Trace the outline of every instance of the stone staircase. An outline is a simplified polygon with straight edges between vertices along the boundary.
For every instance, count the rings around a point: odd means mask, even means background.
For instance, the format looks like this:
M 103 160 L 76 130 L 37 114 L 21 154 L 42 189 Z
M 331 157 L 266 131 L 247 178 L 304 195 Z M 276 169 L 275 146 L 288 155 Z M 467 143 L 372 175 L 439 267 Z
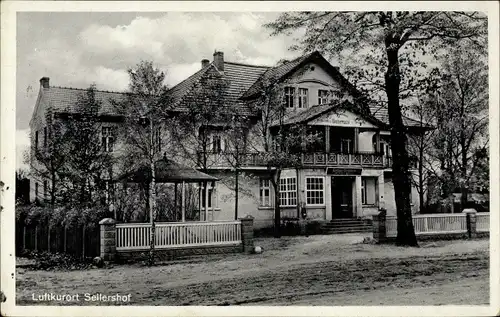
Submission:
M 367 233 L 372 232 L 372 220 L 370 219 L 344 218 L 346 219 L 334 219 L 329 222 L 324 223 L 321 228 L 323 234 L 333 234 L 356 233 Z

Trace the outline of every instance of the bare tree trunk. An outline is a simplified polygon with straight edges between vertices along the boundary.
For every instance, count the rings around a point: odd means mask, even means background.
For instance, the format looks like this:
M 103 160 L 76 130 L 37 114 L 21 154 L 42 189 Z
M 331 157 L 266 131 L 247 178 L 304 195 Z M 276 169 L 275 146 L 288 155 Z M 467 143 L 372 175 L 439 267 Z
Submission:
M 153 150 L 153 127 L 152 118 L 150 118 L 150 160 L 151 178 L 149 188 L 149 192 L 150 222 L 151 226 L 150 235 L 150 243 L 149 262 L 148 260 L 150 266 L 154 265 L 155 234 L 156 206 L 156 195 L 155 168 Z
M 385 76 L 386 90 L 388 101 L 389 122 L 391 127 L 391 145 L 393 156 L 393 179 L 397 212 L 397 245 L 418 246 L 412 221 L 410 198 L 410 194 L 411 186 L 410 182 L 408 154 L 406 146 L 406 130 L 403 124 L 399 99 L 399 89 L 401 78 L 398 60 L 398 44 L 393 37 L 393 35 L 386 36 L 386 48 L 388 60 L 388 68 Z
M 235 168 L 235 207 L 235 220 L 239 219 L 238 218 L 238 213 L 239 195 L 239 170 L 237 165 Z
M 274 190 L 274 237 L 276 238 L 280 238 L 281 236 L 281 220 L 280 197 L 280 191 L 279 186 L 281 170 L 277 169 L 274 174 L 275 178 L 271 177 L 271 182 L 273 186 Z

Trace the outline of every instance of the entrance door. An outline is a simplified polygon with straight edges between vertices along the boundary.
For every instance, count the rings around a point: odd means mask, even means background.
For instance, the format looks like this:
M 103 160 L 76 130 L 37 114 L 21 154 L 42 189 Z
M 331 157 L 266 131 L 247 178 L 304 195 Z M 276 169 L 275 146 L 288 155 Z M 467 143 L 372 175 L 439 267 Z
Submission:
M 332 183 L 331 189 L 332 191 L 331 195 L 332 199 L 332 218 L 352 218 L 353 215 L 352 210 L 352 187 L 353 179 L 350 177 L 341 176 L 339 177 L 332 177 L 331 183 Z

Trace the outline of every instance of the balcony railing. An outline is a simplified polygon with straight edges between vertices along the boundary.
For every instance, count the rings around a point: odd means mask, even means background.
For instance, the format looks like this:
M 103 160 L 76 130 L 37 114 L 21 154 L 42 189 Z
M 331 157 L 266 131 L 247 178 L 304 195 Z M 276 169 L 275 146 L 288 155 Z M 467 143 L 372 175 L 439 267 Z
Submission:
M 322 166 L 326 167 L 333 166 L 358 167 L 375 168 L 392 168 L 392 158 L 379 153 L 367 152 L 349 153 L 332 153 L 317 152 L 313 153 L 300 153 L 300 164 L 305 167 L 310 166 Z M 261 167 L 266 166 L 269 157 L 269 153 L 261 152 L 244 153 L 240 154 L 238 161 L 235 153 L 206 153 L 205 157 L 202 152 L 198 154 L 201 163 L 202 157 L 206 158 L 206 163 L 208 167 L 234 167 L 237 160 L 240 167 Z M 413 168 L 413 163 L 409 165 Z

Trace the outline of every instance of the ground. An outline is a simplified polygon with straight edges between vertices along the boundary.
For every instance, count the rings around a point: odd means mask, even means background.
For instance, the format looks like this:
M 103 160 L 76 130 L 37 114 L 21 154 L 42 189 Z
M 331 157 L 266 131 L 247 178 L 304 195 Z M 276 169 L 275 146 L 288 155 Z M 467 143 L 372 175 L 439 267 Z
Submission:
M 389 245 L 362 244 L 363 237 L 355 234 L 341 235 L 324 235 L 305 237 L 264 238 L 256 239 L 255 244 L 263 247 L 265 253 L 252 255 L 239 254 L 199 258 L 185 262 L 147 267 L 140 264 L 115 266 L 110 268 L 75 271 L 37 271 L 17 268 L 17 305 L 50 304 L 57 305 L 62 303 L 33 301 L 32 296 L 45 293 L 64 294 L 132 294 L 129 304 L 136 305 L 401 305 L 438 305 L 451 304 L 480 305 L 489 303 L 489 245 L 487 239 L 422 242 L 420 248 L 406 248 Z M 93 304 L 109 305 L 114 303 L 79 301 L 65 304 Z

